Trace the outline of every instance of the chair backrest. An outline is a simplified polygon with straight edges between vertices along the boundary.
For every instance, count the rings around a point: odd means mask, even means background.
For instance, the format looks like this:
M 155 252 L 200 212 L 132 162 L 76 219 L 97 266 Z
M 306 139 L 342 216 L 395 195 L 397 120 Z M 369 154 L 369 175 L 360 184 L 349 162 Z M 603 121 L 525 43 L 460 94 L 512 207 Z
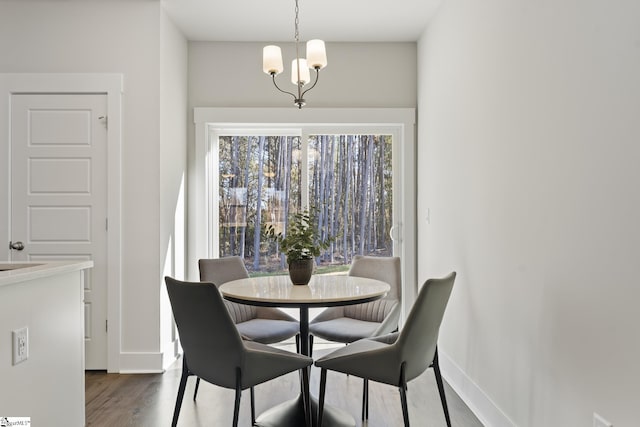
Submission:
M 391 288 L 387 295 L 382 299 L 367 303 L 348 306 L 344 307 L 345 316 L 357 319 L 375 322 L 381 322 L 390 312 L 394 307 L 399 305 L 402 293 L 401 278 L 401 265 L 399 257 L 380 257 L 356 255 L 353 259 L 348 275 L 353 276 L 375 279 L 388 283 Z M 397 312 L 399 317 L 399 306 Z
M 212 282 L 218 287 L 225 283 L 230 281 L 250 277 L 241 257 L 237 256 L 231 256 L 229 257 L 210 259 L 200 259 L 198 263 L 199 264 L 200 280 L 204 282 Z M 257 308 L 252 306 L 231 302 L 224 300 L 225 304 L 235 324 L 256 318 L 257 314 Z
M 427 280 L 420 290 L 401 331 L 395 345 L 399 346 L 400 358 L 406 362 L 405 376 L 407 381 L 411 380 L 419 375 L 430 366 L 433 360 L 437 344 L 439 330 L 457 273 L 453 272 L 443 278 Z
M 225 308 L 223 300 L 217 288 L 213 283 L 191 282 L 178 281 L 170 277 L 164 277 L 175 321 L 189 370 L 194 374 L 214 384 L 225 387 L 234 388 L 236 379 L 235 367 L 241 365 L 244 348 L 241 338 L 228 312 Z

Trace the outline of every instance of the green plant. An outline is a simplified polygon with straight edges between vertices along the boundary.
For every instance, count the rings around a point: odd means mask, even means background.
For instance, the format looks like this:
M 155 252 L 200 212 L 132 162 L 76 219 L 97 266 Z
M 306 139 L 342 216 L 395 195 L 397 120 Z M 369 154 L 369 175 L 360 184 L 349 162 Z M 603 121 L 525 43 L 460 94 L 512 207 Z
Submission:
M 313 215 L 306 209 L 301 212 L 296 213 L 291 216 L 288 223 L 286 233 L 276 233 L 275 229 L 272 225 L 266 226 L 266 237 L 278 243 L 281 252 L 285 254 L 287 263 L 290 264 L 294 261 L 309 259 L 319 256 L 321 252 L 329 247 L 332 239 L 319 240 L 313 227 Z

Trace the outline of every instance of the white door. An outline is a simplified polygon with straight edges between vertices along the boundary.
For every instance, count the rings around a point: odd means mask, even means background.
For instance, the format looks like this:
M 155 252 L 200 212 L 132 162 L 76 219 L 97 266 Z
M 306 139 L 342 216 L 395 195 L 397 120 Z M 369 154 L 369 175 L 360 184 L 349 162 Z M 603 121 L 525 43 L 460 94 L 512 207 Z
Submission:
M 94 268 L 87 271 L 84 283 L 85 315 L 85 369 L 107 369 L 107 334 L 106 330 L 107 308 L 106 258 L 107 254 L 107 96 L 103 94 L 13 94 L 11 98 L 11 237 L 15 249 L 24 246 L 23 250 L 11 249 L 11 261 L 67 260 L 74 259 L 93 260 Z

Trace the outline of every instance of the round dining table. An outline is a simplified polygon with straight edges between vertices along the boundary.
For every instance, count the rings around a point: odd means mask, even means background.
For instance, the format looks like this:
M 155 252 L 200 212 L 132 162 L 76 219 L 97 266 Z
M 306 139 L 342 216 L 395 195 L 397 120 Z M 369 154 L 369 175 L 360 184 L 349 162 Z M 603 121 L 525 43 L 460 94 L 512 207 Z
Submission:
M 224 283 L 219 289 L 224 298 L 237 303 L 258 306 L 298 308 L 300 313 L 300 353 L 308 356 L 310 352 L 309 339 L 309 308 L 351 305 L 373 301 L 384 297 L 391 288 L 387 283 L 373 279 L 343 275 L 313 275 L 308 285 L 293 285 L 288 276 L 266 276 L 241 279 Z M 262 427 L 299 427 L 305 424 L 303 397 L 302 396 L 269 409 L 256 419 L 256 425 Z M 324 404 L 323 426 L 354 427 L 356 421 L 343 410 Z M 317 413 L 317 401 L 312 398 L 313 416 Z M 309 390 L 302 390 L 310 396 Z

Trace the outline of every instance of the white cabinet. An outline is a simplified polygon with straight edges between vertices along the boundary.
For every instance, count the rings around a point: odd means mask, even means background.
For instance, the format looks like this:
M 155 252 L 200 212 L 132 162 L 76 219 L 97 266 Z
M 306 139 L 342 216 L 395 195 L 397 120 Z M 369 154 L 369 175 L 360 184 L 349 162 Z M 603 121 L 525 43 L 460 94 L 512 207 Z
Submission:
M 65 425 L 82 427 L 85 423 L 84 370 L 84 320 L 83 297 L 84 270 L 93 266 L 91 261 L 81 262 L 23 263 L 18 267 L 9 263 L 0 263 L 0 335 L 2 344 L 0 348 L 0 416 L 30 417 L 33 425 L 54 425 L 63 420 Z M 28 359 L 13 365 L 12 331 L 28 329 Z

